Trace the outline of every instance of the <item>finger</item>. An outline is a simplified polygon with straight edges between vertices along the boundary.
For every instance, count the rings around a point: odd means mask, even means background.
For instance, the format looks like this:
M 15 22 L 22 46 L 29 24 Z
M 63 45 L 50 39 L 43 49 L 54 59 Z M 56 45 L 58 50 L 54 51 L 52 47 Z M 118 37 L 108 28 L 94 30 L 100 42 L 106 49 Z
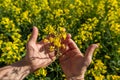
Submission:
M 47 36 L 45 36 L 47 37 L 42 40 L 38 42 L 38 45 L 43 46 L 50 44 L 52 45 L 50 46 L 54 45 L 49 41 L 50 36 L 51 37 L 55 38 L 53 36 L 49 35 Z
M 68 50 L 68 44 L 67 46 L 68 41 L 71 37 L 71 34 L 68 33 L 66 39 L 64 40 L 63 38 L 61 41 L 62 47 L 61 45 L 60 52 L 63 53 L 67 50 Z
M 65 46 L 60 48 L 60 53 L 64 54 L 65 52 L 69 50 L 69 49 L 68 45 L 62 44 Z
M 71 34 L 69 33 L 68 32 L 66 39 L 70 39 L 71 38 Z
M 71 34 L 68 33 L 66 39 L 65 40 L 63 39 L 60 41 L 63 43 L 67 43 L 67 40 L 71 38 Z
M 65 53 L 66 54 L 61 55 L 59 59 L 61 62 L 69 59 L 73 57 L 78 54 L 79 54 L 78 50 L 70 50 Z M 80 55 L 81 57 L 83 56 L 81 55 Z
M 98 46 L 97 44 L 93 44 L 89 46 L 86 51 L 85 56 L 85 60 L 89 62 L 91 62 L 92 58 L 92 56 L 95 50 Z
M 68 39 L 67 44 L 70 50 L 71 48 L 71 50 L 74 49 L 80 49 L 76 46 L 78 45 L 71 39 Z
M 81 56 L 82 58 L 83 56 L 83 55 L 77 46 L 75 42 L 71 39 L 70 38 L 67 42 L 67 46 L 68 48 L 64 50 L 62 50 L 62 56 L 61 54 L 60 59 L 64 59 L 72 57 L 77 54 Z
M 69 51 L 71 51 L 75 49 L 76 50 L 82 55 L 81 52 L 74 41 L 71 39 L 69 39 L 65 42 L 67 43 L 63 43 L 65 44 L 65 48 L 64 49 L 62 48 L 61 47 L 60 51 L 63 55 L 67 53 Z
M 38 31 L 37 27 L 33 27 L 33 30 L 31 36 L 29 40 L 31 42 L 35 42 L 36 43 L 38 35 Z

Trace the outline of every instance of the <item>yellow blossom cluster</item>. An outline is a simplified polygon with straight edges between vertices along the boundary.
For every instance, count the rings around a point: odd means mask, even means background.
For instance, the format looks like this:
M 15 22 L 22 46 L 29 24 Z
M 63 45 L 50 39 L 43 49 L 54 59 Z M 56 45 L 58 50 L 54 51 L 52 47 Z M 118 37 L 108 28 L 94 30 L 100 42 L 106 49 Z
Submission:
M 21 52 L 23 52 L 24 48 L 23 44 L 20 39 L 21 37 L 20 33 L 19 35 L 20 30 L 17 28 L 16 27 L 12 20 L 8 19 L 10 18 L 4 17 L 1 19 L 0 25 L 0 29 L 1 27 L 2 33 L 0 35 L 1 36 L 0 39 L 0 45 L 1 51 L 2 53 L 0 58 L 0 62 L 3 62 L 7 64 L 11 64 L 16 61 L 21 59 Z
M 59 27 L 55 30 L 54 26 L 53 28 L 52 25 L 48 25 L 44 30 L 45 34 L 46 32 L 48 36 L 49 34 L 49 38 L 47 40 L 45 37 L 44 42 L 51 43 L 51 46 L 49 48 L 50 51 L 55 51 L 53 50 L 57 51 L 57 56 L 60 56 L 60 52 L 59 49 L 61 48 L 65 48 L 65 46 L 62 42 L 62 39 L 65 40 L 67 36 L 67 33 L 64 31 L 66 31 L 65 28 L 61 27 Z
M 107 75 L 107 80 L 119 80 L 120 78 L 120 76 L 114 75 Z
M 87 72 L 90 73 L 94 76 L 95 80 L 102 80 L 106 77 L 102 74 L 105 74 L 107 72 L 106 68 L 107 70 L 107 65 L 106 67 L 102 61 L 98 59 L 99 60 L 96 60 L 94 64 L 94 68 L 93 69 L 89 69 L 91 70 Z
M 36 77 L 42 75 L 42 76 L 46 76 L 47 74 L 47 70 L 46 70 L 43 68 L 42 68 L 38 70 L 34 72 L 34 73 Z
M 88 18 L 84 24 L 83 23 L 79 29 L 78 27 L 78 35 L 73 38 L 78 41 L 75 42 L 79 44 L 77 45 L 81 45 L 83 41 L 84 42 L 85 42 L 89 40 L 93 40 L 93 34 L 94 36 L 93 31 L 95 28 L 95 27 L 99 21 L 96 17 L 94 18 L 90 19 L 92 18 Z M 101 34 L 98 32 L 97 31 L 95 35 L 97 34 Z M 81 46 L 80 48 L 82 48 Z

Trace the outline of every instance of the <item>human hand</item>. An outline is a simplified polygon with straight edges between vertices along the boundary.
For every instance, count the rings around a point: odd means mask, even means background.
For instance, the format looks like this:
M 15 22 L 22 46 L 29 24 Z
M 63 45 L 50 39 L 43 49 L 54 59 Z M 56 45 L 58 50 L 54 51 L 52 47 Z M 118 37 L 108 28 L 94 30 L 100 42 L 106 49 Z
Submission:
M 86 49 L 85 55 L 83 55 L 75 43 L 71 38 L 70 35 L 68 37 L 64 42 L 66 46 L 66 49 L 61 50 L 61 51 L 63 55 L 61 57 L 60 55 L 59 61 L 60 59 L 60 64 L 62 68 L 64 73 L 65 73 L 67 80 L 84 80 L 84 75 L 86 71 L 88 66 L 90 65 L 92 58 L 92 56 L 94 51 L 98 46 L 95 44 L 90 45 L 87 50 Z
M 55 60 L 55 58 L 56 58 L 54 53 L 55 53 L 54 51 L 50 52 L 52 51 L 49 51 L 49 46 L 52 44 L 48 43 L 45 43 L 43 40 L 39 42 L 37 42 L 38 32 L 38 31 L 37 27 L 33 27 L 33 31 L 31 36 L 27 44 L 27 53 L 25 57 L 19 61 L 10 65 L 6 66 L 2 68 L 0 68 L 0 80 L 20 80 L 24 79 L 27 75 L 42 67 L 46 67 L 47 66 Z
M 47 66 L 55 60 L 55 54 L 54 53 L 56 52 L 52 51 L 53 52 L 49 51 L 49 49 L 50 43 L 45 43 L 43 40 L 39 42 L 37 42 L 38 32 L 38 31 L 37 27 L 33 27 L 33 30 L 30 38 L 27 44 L 27 53 L 25 57 L 26 62 L 30 64 L 29 65 L 31 68 L 31 72 L 32 72 L 42 67 L 46 67 Z

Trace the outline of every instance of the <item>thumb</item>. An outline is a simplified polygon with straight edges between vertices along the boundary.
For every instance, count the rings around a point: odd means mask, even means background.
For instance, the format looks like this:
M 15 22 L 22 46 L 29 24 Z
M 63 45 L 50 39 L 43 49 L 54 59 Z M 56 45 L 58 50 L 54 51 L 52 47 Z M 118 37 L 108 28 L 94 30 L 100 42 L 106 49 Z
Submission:
M 38 33 L 38 28 L 37 27 L 33 27 L 33 30 L 31 36 L 29 40 L 31 42 L 36 42 L 37 41 Z
M 86 51 L 85 56 L 85 60 L 90 63 L 92 59 L 92 56 L 96 48 L 98 48 L 98 45 L 97 44 L 93 44 L 89 46 Z

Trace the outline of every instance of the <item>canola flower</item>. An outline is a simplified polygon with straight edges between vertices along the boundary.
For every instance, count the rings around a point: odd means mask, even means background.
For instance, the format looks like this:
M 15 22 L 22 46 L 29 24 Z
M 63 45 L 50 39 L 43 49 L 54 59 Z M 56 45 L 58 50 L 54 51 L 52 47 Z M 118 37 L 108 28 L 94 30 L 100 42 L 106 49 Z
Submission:
M 107 79 L 110 80 L 119 80 L 120 78 L 120 76 L 114 75 L 107 75 Z
M 47 71 L 43 68 L 42 68 L 38 70 L 34 72 L 34 73 L 36 77 L 41 75 L 45 77 L 47 75 Z
M 62 27 L 58 27 L 56 30 L 51 26 L 49 26 L 45 28 L 44 31 L 49 33 L 46 34 L 52 35 L 47 39 L 45 37 L 44 42 L 51 43 L 51 46 L 49 46 L 49 50 L 51 51 L 55 51 L 53 50 L 57 51 L 57 55 L 55 56 L 59 57 L 61 54 L 59 50 L 61 48 L 65 48 L 65 46 L 62 42 L 62 38 L 63 39 L 65 40 L 67 36 L 67 34 L 65 30 L 66 29 Z M 49 31 L 48 32 L 48 30 L 49 30 Z
M 96 60 L 94 64 L 95 64 L 93 69 L 89 69 L 91 70 L 87 72 L 90 73 L 92 73 L 93 77 L 94 75 L 95 80 L 104 80 L 105 78 L 106 77 L 102 74 L 105 74 L 107 71 L 106 72 L 107 66 L 105 66 L 103 62 L 100 60 Z

